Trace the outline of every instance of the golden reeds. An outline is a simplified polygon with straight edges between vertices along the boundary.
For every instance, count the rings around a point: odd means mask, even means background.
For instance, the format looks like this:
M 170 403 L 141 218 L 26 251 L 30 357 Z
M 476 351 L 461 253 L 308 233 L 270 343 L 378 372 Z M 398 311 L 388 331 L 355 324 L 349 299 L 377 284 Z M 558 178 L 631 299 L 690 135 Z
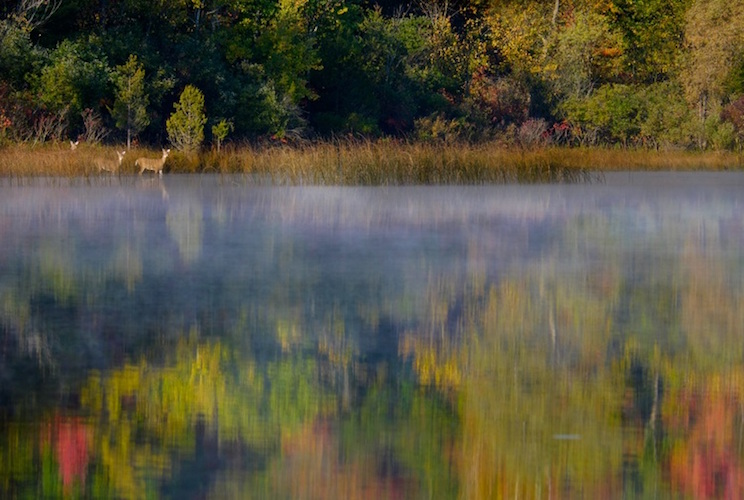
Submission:
M 8 145 L 0 148 L 0 177 L 37 177 L 41 176 L 58 177 L 105 176 L 115 175 L 114 173 L 100 169 L 99 165 L 101 158 L 116 160 L 116 150 L 123 151 L 123 146 L 110 147 L 81 143 L 73 151 L 68 143 L 39 145 L 21 144 Z M 124 158 L 117 172 L 119 174 L 135 174 L 134 161 L 139 155 L 153 155 L 152 151 L 143 149 L 137 150 L 132 149 Z
M 392 140 L 326 141 L 296 145 L 249 146 L 225 148 L 219 153 L 213 151 L 191 156 L 173 152 L 165 165 L 165 173 L 234 173 L 253 174 L 255 178 L 277 184 L 381 185 L 386 184 L 465 184 L 519 182 L 566 182 L 590 180 L 592 173 L 617 170 L 712 170 L 741 169 L 744 165 L 744 155 L 727 152 L 662 152 L 643 150 L 588 148 L 543 148 L 531 150 L 505 147 L 496 143 L 454 145 L 404 142 Z M 66 144 L 34 146 L 20 144 L 0 148 L 0 176 L 70 176 L 112 175 L 95 168 L 95 159 L 112 152 L 115 148 L 82 144 L 74 151 Z M 132 162 L 140 156 L 155 156 L 158 151 L 141 149 L 128 152 L 118 173 L 125 175 L 137 173 Z

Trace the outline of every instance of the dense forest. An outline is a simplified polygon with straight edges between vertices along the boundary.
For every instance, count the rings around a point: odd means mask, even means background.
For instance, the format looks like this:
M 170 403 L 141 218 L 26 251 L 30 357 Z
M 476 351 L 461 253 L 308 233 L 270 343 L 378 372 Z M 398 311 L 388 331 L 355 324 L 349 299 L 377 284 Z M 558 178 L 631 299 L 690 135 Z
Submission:
M 18 0 L 0 3 L 0 143 L 82 140 L 98 143 L 172 144 L 181 150 L 224 142 L 291 141 L 324 137 L 397 137 L 431 141 L 496 141 L 527 146 L 550 144 L 573 146 L 602 145 L 664 149 L 738 149 L 744 136 L 744 0 L 478 0 L 400 2 L 364 0 Z

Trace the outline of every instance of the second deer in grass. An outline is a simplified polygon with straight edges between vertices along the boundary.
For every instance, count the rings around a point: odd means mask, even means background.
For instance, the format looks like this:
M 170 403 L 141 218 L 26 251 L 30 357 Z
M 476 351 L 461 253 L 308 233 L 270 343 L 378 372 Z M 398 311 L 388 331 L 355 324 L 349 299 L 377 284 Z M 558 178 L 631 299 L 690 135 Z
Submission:
M 164 164 L 171 149 L 163 149 L 163 156 L 159 159 L 153 159 L 144 157 L 138 158 L 135 162 L 135 166 L 140 166 L 140 175 L 146 170 L 150 170 L 159 174 L 161 176 Z
M 99 171 L 108 171 L 114 173 L 116 173 L 121 165 L 123 158 L 127 151 L 115 151 L 118 157 L 118 161 L 112 160 L 114 159 L 100 157 L 95 159 L 95 165 L 98 167 Z

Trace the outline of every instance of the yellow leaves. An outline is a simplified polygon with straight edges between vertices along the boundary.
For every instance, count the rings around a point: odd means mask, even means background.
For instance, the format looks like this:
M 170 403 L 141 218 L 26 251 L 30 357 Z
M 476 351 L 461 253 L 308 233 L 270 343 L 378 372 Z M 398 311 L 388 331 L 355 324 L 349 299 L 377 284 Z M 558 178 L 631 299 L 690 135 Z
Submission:
M 549 14 L 544 7 L 539 7 L 533 3 L 525 7 L 519 6 L 508 6 L 486 19 L 492 30 L 492 37 L 495 48 L 505 59 L 508 65 L 516 69 L 530 73 L 538 73 L 544 62 L 549 34 L 552 28 Z
M 308 0 L 279 0 L 279 11 L 285 14 L 292 13 L 297 13 L 306 5 Z
M 106 373 L 94 372 L 81 392 L 81 404 L 90 413 L 101 416 L 102 421 L 97 430 L 102 434 L 95 440 L 100 444 L 97 452 L 110 484 L 110 496 L 141 499 L 147 496 L 148 487 L 143 472 L 167 474 L 171 466 L 166 450 L 179 449 L 181 453 L 190 453 L 193 447 L 192 429 L 198 419 L 204 419 L 208 425 L 219 417 L 219 410 L 227 399 L 226 390 L 227 385 L 222 367 L 224 351 L 220 342 L 198 342 L 198 332 L 193 331 L 176 345 L 172 355 L 166 360 L 167 366 L 157 366 L 147 363 L 144 359 L 137 364 L 130 363 Z M 135 435 L 146 435 L 168 445 L 160 448 L 137 442 Z
M 433 386 L 445 393 L 458 388 L 462 380 L 458 356 L 459 352 L 456 346 L 444 347 L 441 342 L 433 342 L 414 333 L 409 333 L 401 337 L 398 350 L 401 357 L 411 357 L 413 362 L 413 368 L 418 377 L 420 384 Z
M 463 379 L 461 366 L 460 351 L 457 347 L 450 345 L 445 347 L 440 344 L 435 345 L 424 339 L 409 334 L 403 336 L 399 346 L 399 353 L 403 356 L 411 356 L 413 360 L 413 367 L 422 385 L 431 385 L 442 391 L 447 392 L 459 387 Z
M 723 0 L 701 0 L 693 3 L 687 12 L 684 37 L 688 48 L 685 67 L 682 72 L 682 81 L 689 101 L 699 106 L 700 119 L 704 119 L 711 107 L 715 107 L 723 94 L 723 85 L 736 60 L 742 56 L 744 41 L 744 1 L 738 0 L 731 2 Z
M 348 340 L 342 315 L 340 314 L 334 314 L 328 320 L 328 326 L 322 333 L 318 341 L 318 350 L 320 354 L 327 356 L 328 360 L 333 367 L 346 367 L 350 365 L 353 356 L 355 352 L 355 348 Z

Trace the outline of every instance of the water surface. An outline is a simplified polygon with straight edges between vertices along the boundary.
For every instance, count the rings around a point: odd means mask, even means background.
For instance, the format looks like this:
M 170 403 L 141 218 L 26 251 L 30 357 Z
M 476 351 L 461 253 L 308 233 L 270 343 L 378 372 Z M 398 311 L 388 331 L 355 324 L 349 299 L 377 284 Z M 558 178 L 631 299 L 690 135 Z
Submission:
M 0 491 L 4 497 L 225 498 L 540 498 L 703 497 L 744 496 L 744 175 L 737 173 L 618 173 L 593 184 L 454 187 L 263 187 L 241 176 L 187 176 L 14 180 L 0 182 Z

